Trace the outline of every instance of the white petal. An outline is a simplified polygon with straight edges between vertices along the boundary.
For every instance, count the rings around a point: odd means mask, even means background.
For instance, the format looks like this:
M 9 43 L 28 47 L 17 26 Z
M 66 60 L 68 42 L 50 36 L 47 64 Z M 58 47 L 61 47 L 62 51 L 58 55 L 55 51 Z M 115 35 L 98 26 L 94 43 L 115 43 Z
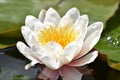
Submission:
M 35 36 L 35 35 L 32 30 L 24 26 L 21 28 L 21 29 L 23 36 L 25 40 L 30 47 L 35 46 L 39 46 L 39 43 L 36 37 L 38 36 Z
M 81 58 L 77 60 L 72 61 L 70 64 L 67 65 L 71 66 L 83 66 L 90 63 L 94 61 L 98 55 L 98 51 L 94 51 L 92 52 L 91 52 Z
M 79 42 L 72 42 L 66 46 L 64 50 L 64 54 L 62 54 L 63 58 L 62 59 L 64 63 L 65 64 L 66 64 L 72 61 L 74 57 L 78 54 L 82 47 L 83 43 L 83 41 Z
M 41 27 L 42 24 L 44 24 L 33 16 L 29 15 L 26 17 L 25 24 L 25 26 L 29 28 L 33 31 L 35 32 L 39 30 Z M 38 26 L 39 24 L 39 28 Z
M 28 47 L 22 42 L 17 42 L 17 47 L 20 52 L 26 57 L 31 60 L 35 61 L 36 59 L 34 55 L 32 54 L 34 54 L 32 50 L 31 52 L 31 49 Z
M 86 38 L 95 31 L 97 30 L 98 31 L 99 29 L 100 33 L 101 33 L 103 29 L 103 23 L 101 22 L 96 22 L 92 24 L 87 28 L 87 31 Z
M 25 26 L 30 27 L 28 28 L 33 29 L 34 27 L 34 22 L 37 21 L 38 21 L 38 19 L 31 15 L 27 15 L 29 16 L 26 16 L 25 21 Z
M 36 54 L 28 47 L 22 42 L 17 42 L 17 45 L 16 45 L 19 51 L 27 58 L 32 61 L 29 65 L 29 66 L 28 68 L 28 64 L 26 68 L 27 69 L 37 63 L 43 64 L 42 63 L 38 56 L 36 55 L 38 54 Z
M 49 8 L 47 12 L 46 11 L 45 22 L 50 22 L 54 24 L 55 26 L 59 26 L 58 25 L 60 21 L 60 17 L 56 10 L 52 9 L 54 8 Z
M 53 55 L 54 57 L 59 59 L 59 55 L 63 52 L 63 49 L 61 45 L 55 42 L 50 42 L 46 44 L 44 48 L 49 55 Z
M 99 22 L 95 22 L 97 23 L 94 23 L 90 26 L 88 27 L 87 32 L 85 39 L 83 48 L 81 52 L 81 55 L 83 55 L 90 51 L 97 43 L 99 41 L 103 28 L 103 23 Z
M 42 11 L 39 13 L 38 19 L 43 23 L 44 23 L 45 16 L 46 14 L 46 10 L 42 9 L 44 10 L 40 10 Z
M 75 30 L 79 32 L 80 32 L 81 36 L 79 37 L 82 39 L 84 39 L 87 31 L 88 22 L 89 20 L 88 21 L 88 16 L 87 15 L 83 15 L 79 17 L 76 21 L 74 25 L 75 26 Z
M 32 62 L 26 65 L 25 68 L 27 70 L 32 66 L 33 66 L 39 62 L 32 61 Z
M 73 27 L 73 23 L 71 17 L 68 15 L 64 15 L 66 16 L 63 16 L 60 22 L 59 26 L 63 27 L 68 26 Z
M 79 10 L 78 9 L 74 7 L 75 8 L 71 8 L 66 14 L 66 15 L 70 15 L 71 19 L 72 17 L 73 24 L 75 22 L 80 15 Z
M 79 58 L 89 52 L 96 44 L 99 40 L 101 35 L 101 31 L 97 31 L 93 32 L 91 35 L 90 33 L 90 37 L 89 35 L 85 40 L 82 48 L 80 52 L 77 56 L 76 59 Z
M 63 79 L 64 80 L 81 80 L 82 78 L 82 74 L 75 68 L 68 66 L 70 67 L 65 66 L 61 68 L 59 72 L 61 76 Z
M 41 49 L 38 49 L 37 53 L 39 56 L 41 60 L 45 65 L 51 69 L 55 70 L 61 67 L 63 64 L 60 59 L 59 55 L 62 54 L 63 51 L 62 46 L 55 42 L 51 42 L 47 43 L 44 47 L 43 45 L 42 51 Z
M 55 27 L 55 25 L 53 23 L 45 21 L 47 22 L 44 23 L 44 27 L 49 28 L 50 26 Z
M 44 24 L 39 21 L 36 21 L 34 25 L 35 25 L 34 30 L 35 33 L 39 33 L 40 31 L 44 26 Z

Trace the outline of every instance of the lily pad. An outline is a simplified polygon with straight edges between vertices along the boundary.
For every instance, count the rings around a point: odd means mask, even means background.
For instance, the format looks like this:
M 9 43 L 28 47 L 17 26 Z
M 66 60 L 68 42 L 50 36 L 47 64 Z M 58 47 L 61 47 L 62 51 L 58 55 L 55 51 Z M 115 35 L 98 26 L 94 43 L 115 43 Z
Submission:
M 16 42 L 20 40 L 23 41 L 24 40 L 21 34 L 21 33 L 20 29 L 13 29 L 15 30 L 10 30 L 3 33 L 0 33 L 0 50 L 1 50 L 8 47 L 13 46 L 14 46 Z
M 77 7 L 79 10 L 81 14 L 87 14 L 89 17 L 90 24 L 91 23 L 98 21 L 103 21 L 105 24 L 107 20 L 113 15 L 116 10 L 118 6 L 118 2 L 120 1 L 110 0 L 106 0 L 102 1 L 98 0 L 73 0 L 75 1 L 71 0 L 62 0 L 62 2 L 56 7 L 55 7 L 59 12 L 60 13 L 63 15 L 67 10 L 73 7 Z
M 106 55 L 107 55 L 108 60 L 107 61 L 110 67 L 111 67 L 120 71 L 120 13 L 119 15 L 120 11 L 120 7 L 116 12 L 115 15 L 110 18 L 107 22 L 106 27 L 99 42 L 96 46 L 97 49 L 102 53 Z

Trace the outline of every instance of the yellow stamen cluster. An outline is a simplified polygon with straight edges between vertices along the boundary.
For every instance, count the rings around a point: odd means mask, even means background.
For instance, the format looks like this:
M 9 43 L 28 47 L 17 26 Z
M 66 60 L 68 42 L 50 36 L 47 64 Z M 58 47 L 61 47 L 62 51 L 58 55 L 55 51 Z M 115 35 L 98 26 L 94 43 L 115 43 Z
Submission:
M 40 30 L 40 34 L 38 36 L 39 42 L 44 45 L 48 42 L 53 41 L 59 43 L 61 45 L 62 45 L 63 48 L 68 44 L 73 41 L 78 37 L 78 31 L 77 33 L 74 29 L 74 27 L 65 26 L 64 28 L 60 26 L 61 27 L 55 27 L 51 26 L 47 28 L 42 28 L 44 29 Z

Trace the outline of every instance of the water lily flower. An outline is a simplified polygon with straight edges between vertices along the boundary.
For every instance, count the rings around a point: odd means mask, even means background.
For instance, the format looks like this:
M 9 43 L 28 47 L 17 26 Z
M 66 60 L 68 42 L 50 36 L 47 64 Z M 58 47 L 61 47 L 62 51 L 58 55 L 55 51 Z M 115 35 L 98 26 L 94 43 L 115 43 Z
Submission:
M 74 7 L 67 11 L 67 13 L 61 18 L 57 11 L 52 8 L 50 8 L 46 11 L 47 10 L 41 10 L 40 14 L 39 14 L 38 18 L 33 17 L 35 16 L 29 15 L 27 16 L 25 20 L 25 26 L 22 26 L 21 31 L 24 38 L 28 45 L 28 46 L 22 42 L 21 41 L 17 42 L 17 47 L 20 52 L 26 57 L 31 60 L 31 63 L 27 64 L 25 67 L 25 69 L 27 69 L 32 66 L 38 63 L 40 64 L 44 64 L 46 66 L 41 72 L 40 77 L 41 75 L 50 79 L 51 80 L 57 80 L 59 76 L 59 75 L 65 80 L 81 80 L 82 74 L 80 71 L 78 71 L 76 67 L 83 66 L 92 62 L 95 60 L 98 54 L 98 50 L 97 52 L 96 50 L 91 52 L 90 51 L 96 44 L 99 40 L 103 29 L 103 23 L 101 22 L 96 22 L 88 26 L 88 21 L 89 23 L 88 16 L 86 15 L 80 15 L 79 11 L 78 9 Z

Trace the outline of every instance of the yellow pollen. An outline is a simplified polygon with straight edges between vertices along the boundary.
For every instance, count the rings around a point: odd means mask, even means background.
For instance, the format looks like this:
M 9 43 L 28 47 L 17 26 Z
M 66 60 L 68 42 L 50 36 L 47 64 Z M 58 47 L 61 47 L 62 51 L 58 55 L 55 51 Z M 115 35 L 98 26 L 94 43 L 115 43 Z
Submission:
M 63 48 L 68 44 L 73 41 L 77 39 L 79 33 L 74 30 L 74 27 L 65 26 L 63 29 L 60 25 L 60 27 L 55 27 L 51 26 L 47 28 L 42 28 L 44 29 L 40 30 L 40 34 L 38 36 L 39 42 L 44 45 L 49 42 L 52 41 L 59 43 L 61 45 L 62 45 Z

